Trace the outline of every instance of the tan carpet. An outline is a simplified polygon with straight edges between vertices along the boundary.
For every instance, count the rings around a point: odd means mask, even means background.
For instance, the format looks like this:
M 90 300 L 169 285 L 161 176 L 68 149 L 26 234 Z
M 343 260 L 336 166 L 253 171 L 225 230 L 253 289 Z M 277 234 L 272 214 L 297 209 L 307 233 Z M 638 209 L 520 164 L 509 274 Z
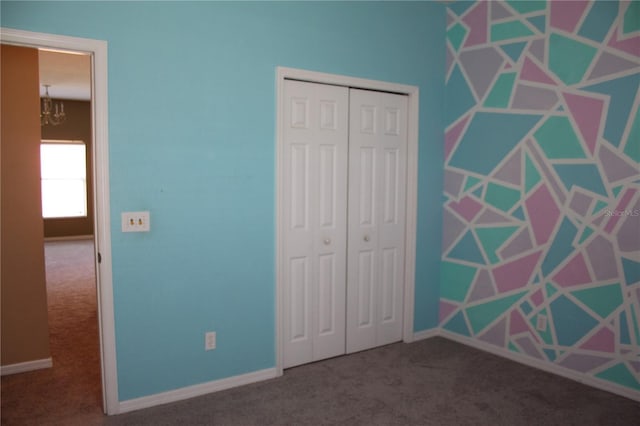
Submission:
M 96 303 L 96 290 L 93 245 L 92 239 L 79 241 L 47 242 L 45 246 L 49 316 L 50 340 L 53 368 L 1 377 L 1 391 L 2 425 L 41 425 L 52 424 L 63 425 L 98 424 L 103 420 L 102 409 L 99 345 Z

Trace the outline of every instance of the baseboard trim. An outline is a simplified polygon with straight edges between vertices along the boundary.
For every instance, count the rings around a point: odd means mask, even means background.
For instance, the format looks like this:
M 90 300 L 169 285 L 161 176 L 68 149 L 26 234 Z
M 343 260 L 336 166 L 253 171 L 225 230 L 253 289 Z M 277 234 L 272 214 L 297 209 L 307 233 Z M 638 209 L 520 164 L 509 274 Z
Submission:
M 261 381 L 271 379 L 277 377 L 277 373 L 276 368 L 270 368 L 249 373 L 186 387 L 153 395 L 127 400 L 119 403 L 119 409 L 117 414 L 119 414 L 169 403 L 187 399 L 199 396 Z
M 20 373 L 42 369 L 51 368 L 52 366 L 52 358 L 50 357 L 48 358 L 24 362 L 14 364 L 4 365 L 0 367 L 0 375 L 2 376 Z
M 66 236 L 52 237 L 48 237 L 44 238 L 45 243 L 46 242 L 64 241 L 85 240 L 89 240 L 94 239 L 94 235 L 77 235 L 75 236 Z
M 488 343 L 479 341 L 444 330 L 440 330 L 439 335 L 445 338 L 507 359 L 550 373 L 602 390 L 609 392 L 640 402 L 640 393 L 616 384 L 581 374 L 572 370 L 542 361 L 541 361 L 497 347 Z
M 413 335 L 413 342 L 426 339 L 433 337 L 440 336 L 440 329 L 436 328 L 432 329 L 424 330 L 417 332 L 416 331 Z

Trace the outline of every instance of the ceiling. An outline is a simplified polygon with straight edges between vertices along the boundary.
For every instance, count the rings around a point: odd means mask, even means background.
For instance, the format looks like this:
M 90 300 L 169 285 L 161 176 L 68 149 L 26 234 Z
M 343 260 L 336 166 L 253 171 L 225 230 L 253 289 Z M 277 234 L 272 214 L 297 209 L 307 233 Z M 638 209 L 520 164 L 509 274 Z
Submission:
M 50 85 L 49 90 L 49 94 L 52 98 L 78 100 L 91 100 L 91 58 L 89 54 L 69 53 L 39 49 L 40 92 L 42 97 L 45 92 L 44 84 Z

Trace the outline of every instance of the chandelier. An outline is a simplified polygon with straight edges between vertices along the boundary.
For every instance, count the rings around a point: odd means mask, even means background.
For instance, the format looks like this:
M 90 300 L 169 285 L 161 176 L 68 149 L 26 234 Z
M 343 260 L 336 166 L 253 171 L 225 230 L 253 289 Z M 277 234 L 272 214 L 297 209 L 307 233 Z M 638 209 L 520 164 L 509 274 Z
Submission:
M 41 120 L 41 126 L 48 125 L 53 125 L 55 126 L 64 123 L 66 119 L 66 115 L 64 111 L 64 104 L 61 102 L 53 102 L 49 94 L 48 89 L 51 85 L 44 85 L 45 89 L 45 95 L 42 99 L 41 106 L 42 107 L 40 116 Z

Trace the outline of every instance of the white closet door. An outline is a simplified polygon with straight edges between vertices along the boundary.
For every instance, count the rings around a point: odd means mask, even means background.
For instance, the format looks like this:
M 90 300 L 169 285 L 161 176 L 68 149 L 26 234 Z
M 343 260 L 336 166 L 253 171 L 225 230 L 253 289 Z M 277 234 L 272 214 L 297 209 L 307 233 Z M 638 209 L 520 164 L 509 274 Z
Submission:
M 407 133 L 407 113 L 408 101 L 406 96 L 372 91 L 350 89 L 350 96 L 348 246 L 347 325 L 347 353 L 354 352 L 402 340 L 404 263 Z
M 284 368 L 339 355 L 345 353 L 345 323 L 347 211 L 348 107 L 348 88 L 287 80 L 285 84 L 284 145 L 284 221 L 285 225 L 284 258 L 286 263 L 284 273 Z

